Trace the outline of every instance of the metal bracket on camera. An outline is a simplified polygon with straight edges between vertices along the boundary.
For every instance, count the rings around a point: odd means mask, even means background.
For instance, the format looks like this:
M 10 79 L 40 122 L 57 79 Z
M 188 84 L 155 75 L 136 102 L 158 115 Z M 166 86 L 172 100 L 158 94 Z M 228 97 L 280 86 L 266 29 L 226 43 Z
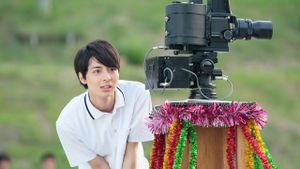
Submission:
M 229 51 L 229 43 L 237 39 L 244 39 L 249 40 L 253 37 L 263 39 L 271 39 L 273 32 L 272 21 L 257 21 L 253 22 L 249 19 L 242 19 L 232 15 L 229 5 L 229 0 L 207 0 L 207 4 L 203 4 L 203 0 L 189 0 L 189 2 L 184 2 L 176 1 L 166 6 L 165 25 L 165 46 L 155 47 L 148 52 L 145 57 L 144 66 L 146 77 L 146 89 L 155 89 L 190 88 L 190 99 L 207 99 L 211 100 L 218 99 L 215 90 L 216 86 L 211 82 L 214 80 L 226 80 L 230 86 L 230 90 L 226 98 L 230 96 L 233 90 L 233 86 L 228 77 L 222 74 L 222 70 L 213 68 L 217 61 L 217 52 L 225 52 Z M 174 50 L 174 56 L 158 56 L 147 59 L 150 52 L 155 49 Z

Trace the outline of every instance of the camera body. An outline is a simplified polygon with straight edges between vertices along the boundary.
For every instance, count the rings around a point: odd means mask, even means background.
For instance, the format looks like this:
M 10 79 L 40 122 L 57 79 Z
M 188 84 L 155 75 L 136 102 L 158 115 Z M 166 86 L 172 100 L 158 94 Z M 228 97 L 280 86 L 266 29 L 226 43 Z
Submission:
M 228 0 L 208 0 L 208 4 L 206 5 L 192 1 L 188 3 L 178 2 L 174 2 L 166 7 L 165 26 L 165 45 L 171 49 L 191 51 L 229 51 L 228 43 L 237 39 L 250 39 L 253 37 L 264 39 L 272 39 L 272 23 L 269 21 L 259 21 L 253 22 L 248 19 L 238 19 L 234 16 L 231 13 Z
M 225 52 L 229 51 L 229 43 L 237 39 L 244 39 L 249 40 L 253 37 L 260 39 L 272 39 L 273 30 L 271 21 L 259 21 L 253 22 L 248 19 L 238 19 L 232 15 L 229 6 L 229 0 L 207 0 L 207 5 L 202 4 L 202 0 L 191 0 L 188 2 L 174 2 L 166 6 L 165 27 L 165 45 L 167 50 L 173 50 L 174 55 L 170 56 L 157 56 L 146 60 L 145 65 L 145 71 L 147 79 L 146 88 L 153 89 L 191 88 L 191 93 L 190 98 L 199 98 L 214 99 L 218 97 L 214 91 L 215 86 L 212 81 L 222 76 L 222 71 L 214 68 L 214 64 L 217 63 L 217 52 Z M 201 90 L 197 94 L 197 89 Z

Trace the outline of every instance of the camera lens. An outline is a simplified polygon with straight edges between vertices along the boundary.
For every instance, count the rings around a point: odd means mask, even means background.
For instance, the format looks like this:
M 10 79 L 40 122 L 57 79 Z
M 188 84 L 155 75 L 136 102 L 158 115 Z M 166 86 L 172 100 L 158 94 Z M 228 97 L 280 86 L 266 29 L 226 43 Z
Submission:
M 251 39 L 251 37 L 254 37 L 260 39 L 271 39 L 272 37 L 273 31 L 272 22 L 270 21 L 258 21 L 252 22 L 251 20 L 247 19 L 237 19 L 235 25 L 234 33 L 234 37 L 238 39 Z
M 252 23 L 253 32 L 252 36 L 259 39 L 271 39 L 272 37 L 273 31 L 272 22 L 270 21 L 256 21 Z

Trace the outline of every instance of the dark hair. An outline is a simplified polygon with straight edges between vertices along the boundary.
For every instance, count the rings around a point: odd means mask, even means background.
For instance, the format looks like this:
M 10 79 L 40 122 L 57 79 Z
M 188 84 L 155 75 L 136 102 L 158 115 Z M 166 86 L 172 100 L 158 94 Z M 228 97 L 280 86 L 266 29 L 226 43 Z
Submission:
M 79 72 L 84 76 L 82 77 L 86 78 L 86 74 L 88 70 L 89 62 L 91 58 L 94 58 L 101 63 L 106 66 L 109 67 L 117 68 L 119 71 L 120 67 L 120 57 L 118 52 L 116 48 L 115 48 L 108 42 L 104 40 L 95 40 L 86 45 L 88 46 L 79 49 L 75 57 L 74 62 L 74 66 L 77 77 L 79 78 Z M 84 87 L 86 89 L 87 89 L 87 85 L 80 82 Z
M 8 154 L 4 153 L 0 153 L 0 162 L 5 161 L 9 161 L 10 163 L 11 160 Z
M 55 158 L 54 154 L 50 153 L 45 153 L 41 158 L 41 160 L 42 162 L 48 160 L 46 159 L 51 159 L 55 160 Z

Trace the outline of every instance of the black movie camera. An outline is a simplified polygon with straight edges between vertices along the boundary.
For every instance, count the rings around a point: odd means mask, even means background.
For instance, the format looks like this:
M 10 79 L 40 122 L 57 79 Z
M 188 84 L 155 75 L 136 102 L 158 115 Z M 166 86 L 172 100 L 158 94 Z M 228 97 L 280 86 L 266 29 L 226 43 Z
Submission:
M 253 37 L 260 39 L 271 39 L 273 32 L 272 21 L 252 21 L 248 19 L 240 19 L 232 15 L 229 5 L 229 0 L 207 0 L 207 5 L 203 4 L 202 0 L 191 0 L 188 2 L 180 2 L 176 1 L 166 6 L 165 27 L 165 46 L 160 48 L 166 50 L 172 50 L 174 54 L 171 56 L 158 56 L 147 59 L 149 52 L 145 58 L 145 73 L 147 79 L 146 88 L 151 89 L 191 88 L 190 99 L 216 99 L 217 97 L 215 90 L 215 86 L 211 80 L 222 79 L 226 78 L 222 74 L 222 70 L 214 68 L 214 64 L 217 63 L 217 51 L 225 52 L 229 50 L 228 43 L 238 39 L 244 39 L 249 40 Z

